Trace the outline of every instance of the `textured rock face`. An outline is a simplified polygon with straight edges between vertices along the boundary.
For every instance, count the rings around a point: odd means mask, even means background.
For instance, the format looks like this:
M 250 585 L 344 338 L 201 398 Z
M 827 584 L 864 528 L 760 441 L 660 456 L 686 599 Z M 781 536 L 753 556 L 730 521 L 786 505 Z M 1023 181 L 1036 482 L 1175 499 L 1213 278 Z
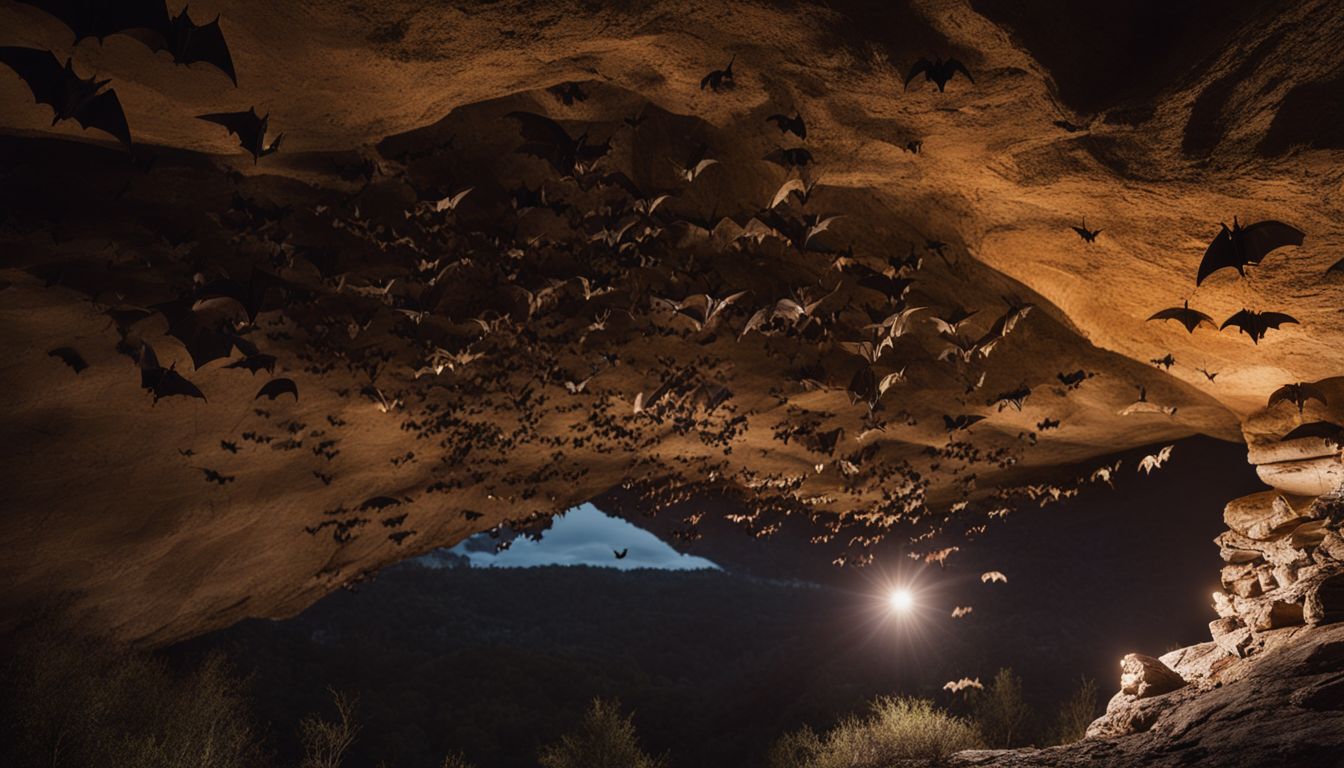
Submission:
M 91 137 L 50 118 L 15 78 L 2 71 L 4 210 L 0 350 L 10 405 L 0 422 L 13 450 L 1 467 L 0 540 L 6 608 L 59 596 L 91 624 L 124 637 L 162 643 L 250 616 L 284 616 L 388 563 L 502 524 L 544 525 L 545 516 L 626 482 L 649 483 L 652 506 L 714 483 L 760 504 L 743 525 L 764 536 L 788 511 L 818 521 L 830 556 L 854 562 L 897 523 L 938 552 L 950 514 L 972 529 L 990 515 L 1072 492 L 1072 467 L 1113 451 L 1199 433 L 1249 441 L 1265 478 L 1294 494 L 1317 495 L 1338 468 L 1318 443 L 1288 456 L 1276 444 L 1297 420 L 1329 419 L 1344 394 L 1238 426 L 1281 384 L 1339 375 L 1344 336 L 1340 278 L 1321 275 L 1343 251 L 1340 120 L 1325 119 L 1344 72 L 1344 6 L 1323 0 L 1293 4 L 1038 4 L 932 1 L 873 5 L 620 4 L 230 3 L 192 8 L 203 17 L 221 10 L 242 87 L 206 69 L 174 67 L 123 36 L 73 50 L 77 69 L 112 78 L 137 141 L 159 159 L 147 171 L 110 152 L 48 141 Z M 507 111 L 545 112 L 614 146 L 609 162 L 648 191 L 673 190 L 655 247 L 620 250 L 618 292 L 593 299 L 588 244 L 613 235 L 585 218 L 607 204 L 513 151 L 521 141 Z M 298 402 L 254 403 L 260 379 L 214 362 L 196 369 L 161 315 L 110 323 L 107 308 L 179 301 L 213 277 L 245 278 L 258 263 L 310 299 L 261 313 L 255 336 L 302 392 Z M 1015 301 L 1035 306 L 989 357 L 966 366 L 937 359 L 947 344 L 920 313 L 877 372 L 906 374 L 876 416 L 844 391 L 862 372 L 851 335 L 891 303 L 839 275 L 842 256 L 879 271 L 909 253 L 924 257 L 908 299 L 924 313 L 977 310 L 962 330 L 978 337 Z M 1304 602 L 1315 573 L 1299 553 L 1331 551 L 1334 530 L 1295 528 L 1273 508 L 1255 533 L 1228 533 L 1228 614 L 1274 627 Z M 802 250 L 741 236 L 787 176 L 762 156 L 794 143 L 763 120 L 795 108 L 805 114 L 818 189 L 806 213 L 845 215 Z M 1274 254 L 1248 283 L 1225 270 L 1194 291 L 1193 276 L 1206 242 L 1232 217 L 1285 219 L 1309 233 L 1306 245 Z M 1221 320 L 1248 304 L 1300 319 L 1255 345 L 1243 336 L 1144 322 L 1154 311 L 1186 299 Z M 256 104 L 286 136 L 283 151 L 254 165 L 223 132 L 193 116 Z M 469 186 L 462 222 L 484 222 L 479 237 L 400 243 L 417 203 Z M 209 403 L 170 398 L 152 406 L 120 346 L 142 341 L 206 391 Z M 754 312 L 784 298 L 828 297 L 837 321 L 736 341 Z M 0 8 L 0 44 L 67 49 L 69 32 L 34 8 L 11 2 Z M 943 52 L 965 60 L 976 81 L 902 89 L 909 61 Z M 717 332 L 665 302 L 748 290 Z M 453 265 L 426 326 L 410 284 L 436 258 Z M 667 169 L 703 141 L 721 163 L 688 186 Z M 407 339 L 483 357 L 424 377 L 427 351 Z M 700 77 L 736 54 L 737 89 L 719 95 L 700 89 Z M 571 208 L 556 216 L 510 194 L 541 187 Z M 74 344 L 91 365 L 77 376 L 46 351 Z M 565 108 L 543 89 L 579 81 L 590 98 Z M 989 417 L 951 442 L 942 416 Z M 654 416 L 633 414 L 634 401 L 672 385 Z M 1078 370 L 1101 374 L 1072 389 L 1057 377 Z M 1084 224 L 1103 233 L 1085 244 L 1069 227 Z M 997 395 L 1032 389 L 1020 409 Z M 1142 391 L 1150 408 L 1125 416 Z
M 1329 768 L 1344 765 L 1344 653 L 1344 625 L 1336 624 L 1327 627 L 1279 629 L 1264 636 L 1262 652 L 1252 658 L 1234 659 L 1209 643 L 1177 651 L 1162 658 L 1191 683 L 1169 694 L 1143 699 L 1117 698 L 1081 742 L 1051 749 L 961 753 L 953 759 L 953 765 L 995 767 L 1116 765 L 1171 766 L 1202 765 L 1230 766 L 1295 765 Z

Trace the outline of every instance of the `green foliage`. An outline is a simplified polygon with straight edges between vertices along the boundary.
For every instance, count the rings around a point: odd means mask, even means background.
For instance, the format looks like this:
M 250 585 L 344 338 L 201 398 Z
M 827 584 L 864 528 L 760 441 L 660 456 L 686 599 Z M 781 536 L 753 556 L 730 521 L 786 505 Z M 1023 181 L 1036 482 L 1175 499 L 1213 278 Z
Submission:
M 887 768 L 901 761 L 915 761 L 930 765 L 937 765 L 955 752 L 980 746 L 975 728 L 965 721 L 937 708 L 929 701 L 920 699 L 883 697 L 874 701 L 867 717 L 850 717 L 820 738 L 808 728 L 789 734 L 776 743 L 769 756 L 769 768 Z
M 1021 679 L 1010 669 L 1001 668 L 990 685 L 972 696 L 972 715 L 979 728 L 983 740 L 990 748 L 1010 748 L 1024 744 L 1027 729 L 1031 720 L 1031 710 L 1023 696 Z
M 299 768 L 341 768 L 345 753 L 354 742 L 359 729 L 354 720 L 354 700 L 341 692 L 328 688 L 338 717 L 334 720 L 326 720 L 314 715 L 306 716 L 300 723 L 299 730 L 304 749 L 304 755 Z
M 98 768 L 253 768 L 263 762 L 240 680 L 231 673 L 220 655 L 210 655 L 193 671 L 175 675 L 164 663 L 151 657 L 47 628 L 27 630 L 7 649 L 0 680 L 5 695 L 0 710 L 0 764 L 21 768 L 28 766 Z
M 620 714 L 619 705 L 594 698 L 587 713 L 576 731 L 543 748 L 539 758 L 542 768 L 662 768 L 666 760 L 649 756 L 640 749 L 631 716 Z
M 1085 677 L 1080 680 L 1079 688 L 1063 703 L 1057 717 L 1054 734 L 1054 743 L 1063 744 L 1071 743 L 1084 738 L 1088 726 L 1097 717 L 1099 690 L 1095 681 Z

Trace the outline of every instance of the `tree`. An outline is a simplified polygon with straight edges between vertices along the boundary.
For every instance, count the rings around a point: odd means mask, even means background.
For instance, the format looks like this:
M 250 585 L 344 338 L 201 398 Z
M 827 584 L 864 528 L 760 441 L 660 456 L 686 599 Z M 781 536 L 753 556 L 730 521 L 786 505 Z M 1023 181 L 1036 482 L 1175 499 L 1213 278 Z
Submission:
M 1021 680 L 1008 668 L 1002 668 L 997 673 L 992 683 L 972 698 L 972 712 L 981 732 L 982 740 L 989 746 L 995 748 L 1010 748 L 1021 744 L 1024 740 L 1024 732 L 1031 716 L 1030 708 L 1023 697 Z
M 1096 717 L 1098 706 L 1098 687 L 1095 681 L 1085 677 L 1081 679 L 1079 688 L 1064 702 L 1058 715 L 1054 735 L 1056 742 L 1062 744 L 1072 743 L 1085 737 L 1087 728 Z
M 354 720 L 354 700 L 343 693 L 329 688 L 337 713 L 337 721 L 324 720 L 315 715 L 309 715 L 300 722 L 300 735 L 305 754 L 300 764 L 300 768 L 341 768 L 345 753 L 353 743 L 359 729 Z
M 666 760 L 649 756 L 639 748 L 631 716 L 622 716 L 618 703 L 611 703 L 595 698 L 579 727 L 576 731 L 543 748 L 539 760 L 543 768 L 662 768 Z

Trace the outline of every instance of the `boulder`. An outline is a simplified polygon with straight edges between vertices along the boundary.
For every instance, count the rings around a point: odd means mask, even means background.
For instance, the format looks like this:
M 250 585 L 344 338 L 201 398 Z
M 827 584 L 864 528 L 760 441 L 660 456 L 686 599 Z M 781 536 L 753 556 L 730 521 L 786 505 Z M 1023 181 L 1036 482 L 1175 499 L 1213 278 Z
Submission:
M 1312 509 L 1312 499 L 1287 495 L 1277 491 L 1266 491 L 1238 498 L 1228 503 L 1224 510 L 1224 521 L 1229 528 L 1254 540 L 1262 541 L 1274 538 L 1277 533 L 1307 521 Z
M 1336 573 L 1322 578 L 1307 590 L 1303 606 L 1303 618 L 1306 623 L 1313 626 L 1336 622 L 1344 619 L 1344 573 Z
M 1218 618 L 1208 625 L 1215 645 L 1226 654 L 1240 658 L 1245 656 L 1252 639 L 1251 631 L 1243 625 L 1240 620 L 1233 617 Z M 1180 673 L 1185 676 L 1184 670 Z
M 1163 655 L 1157 659 L 1190 683 L 1201 683 L 1213 676 L 1220 667 L 1230 660 L 1229 653 L 1216 642 L 1211 641 L 1173 650 Z
M 1179 674 L 1168 667 L 1160 660 L 1147 655 L 1130 653 L 1121 660 L 1121 693 L 1142 699 L 1171 692 L 1187 685 L 1187 681 Z
M 1253 631 L 1264 631 L 1299 625 L 1304 621 L 1302 605 L 1275 599 L 1247 601 L 1246 610 L 1240 611 L 1241 617 Z

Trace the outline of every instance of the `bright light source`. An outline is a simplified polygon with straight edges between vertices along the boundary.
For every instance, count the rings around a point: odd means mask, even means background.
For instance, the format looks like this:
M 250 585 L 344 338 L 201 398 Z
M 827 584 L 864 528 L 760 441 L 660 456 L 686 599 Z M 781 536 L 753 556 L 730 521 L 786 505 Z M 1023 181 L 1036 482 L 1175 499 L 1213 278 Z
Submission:
M 888 601 L 890 608 L 894 611 L 902 613 L 907 612 L 914 606 L 914 597 L 910 590 L 902 588 L 892 590 L 888 596 Z

